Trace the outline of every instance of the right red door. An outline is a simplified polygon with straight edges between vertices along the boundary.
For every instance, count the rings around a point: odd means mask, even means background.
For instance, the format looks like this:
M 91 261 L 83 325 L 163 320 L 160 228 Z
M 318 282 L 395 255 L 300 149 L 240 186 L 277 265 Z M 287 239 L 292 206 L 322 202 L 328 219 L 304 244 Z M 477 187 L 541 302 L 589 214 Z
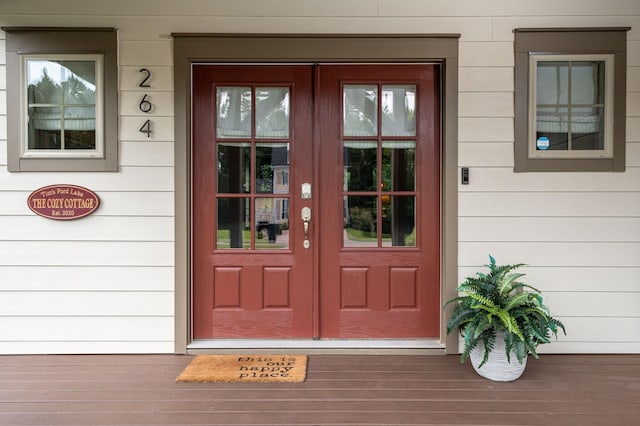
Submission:
M 322 65 L 317 67 L 315 145 L 318 193 L 317 242 L 320 247 L 316 334 L 319 338 L 415 338 L 438 337 L 440 328 L 440 137 L 439 64 L 377 64 L 373 65 Z

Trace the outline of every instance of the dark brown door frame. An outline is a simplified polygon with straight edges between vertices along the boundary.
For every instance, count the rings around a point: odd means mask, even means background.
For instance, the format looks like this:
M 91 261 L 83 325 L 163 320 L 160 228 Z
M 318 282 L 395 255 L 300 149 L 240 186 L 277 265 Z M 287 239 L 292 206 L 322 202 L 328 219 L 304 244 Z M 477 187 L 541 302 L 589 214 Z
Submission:
M 186 353 L 191 340 L 190 307 L 191 258 L 190 249 L 191 135 L 191 66 L 195 63 L 375 63 L 440 62 L 443 66 L 442 108 L 443 114 L 442 131 L 441 268 L 441 301 L 454 296 L 457 283 L 457 205 L 458 49 L 459 34 L 416 35 L 301 35 L 255 34 L 208 34 L 174 33 L 174 88 L 175 172 L 174 176 L 175 228 L 175 353 Z M 446 336 L 443 316 L 441 320 L 441 341 L 449 353 L 457 352 L 457 336 Z

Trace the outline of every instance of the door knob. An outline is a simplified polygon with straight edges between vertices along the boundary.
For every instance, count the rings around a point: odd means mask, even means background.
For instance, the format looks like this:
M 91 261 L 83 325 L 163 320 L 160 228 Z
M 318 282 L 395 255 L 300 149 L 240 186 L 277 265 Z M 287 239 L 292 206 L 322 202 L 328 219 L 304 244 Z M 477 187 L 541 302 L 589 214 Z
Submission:
M 309 224 L 309 223 L 311 219 L 311 209 L 308 207 L 303 207 L 301 210 L 301 218 L 303 222 L 304 238 L 303 247 L 306 249 L 310 248 L 310 243 L 308 238 Z

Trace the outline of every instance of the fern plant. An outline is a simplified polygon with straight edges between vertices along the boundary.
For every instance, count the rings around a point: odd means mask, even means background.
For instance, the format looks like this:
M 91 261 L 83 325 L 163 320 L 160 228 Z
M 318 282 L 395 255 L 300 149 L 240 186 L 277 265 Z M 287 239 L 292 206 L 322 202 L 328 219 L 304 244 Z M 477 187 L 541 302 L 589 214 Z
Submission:
M 556 336 L 560 328 L 566 336 L 565 327 L 560 321 L 552 317 L 548 309 L 544 304 L 540 291 L 518 280 L 526 274 L 514 272 L 525 264 L 520 264 L 497 266 L 494 257 L 489 256 L 488 273 L 478 273 L 473 277 L 468 277 L 458 288 L 459 296 L 448 301 L 445 305 L 456 304 L 447 325 L 447 334 L 458 330 L 464 338 L 464 350 L 461 355 L 461 362 L 465 361 L 475 347 L 481 342 L 484 346 L 484 356 L 479 368 L 487 361 L 496 339 L 496 334 L 500 332 L 504 335 L 506 355 L 510 363 L 512 350 L 521 364 L 529 353 L 538 358 L 537 348 L 540 344 L 549 343 L 552 335 Z

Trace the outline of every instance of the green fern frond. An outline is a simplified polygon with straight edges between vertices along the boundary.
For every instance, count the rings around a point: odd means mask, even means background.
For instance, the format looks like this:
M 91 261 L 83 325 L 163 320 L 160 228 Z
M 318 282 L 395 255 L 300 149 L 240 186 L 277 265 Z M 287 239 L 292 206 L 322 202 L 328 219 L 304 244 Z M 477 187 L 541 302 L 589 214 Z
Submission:
M 509 292 L 512 290 L 514 281 L 519 278 L 523 276 L 525 276 L 525 274 L 521 273 L 514 273 L 510 274 L 506 274 L 502 280 L 501 278 L 501 282 L 499 288 L 500 293 L 504 294 Z
M 479 301 L 481 305 L 484 305 L 488 307 L 496 307 L 495 303 L 488 298 L 484 296 L 479 294 L 466 291 L 465 290 L 465 294 L 470 298 L 477 301 L 478 303 Z
M 522 293 L 510 300 L 509 303 L 504 307 L 505 311 L 509 311 L 515 307 L 521 305 L 522 305 L 528 302 L 531 296 L 527 293 Z
M 471 321 L 475 312 L 471 309 L 455 309 L 451 317 L 447 323 L 447 333 L 450 333 L 454 330 L 463 328 L 465 323 L 467 323 Z

